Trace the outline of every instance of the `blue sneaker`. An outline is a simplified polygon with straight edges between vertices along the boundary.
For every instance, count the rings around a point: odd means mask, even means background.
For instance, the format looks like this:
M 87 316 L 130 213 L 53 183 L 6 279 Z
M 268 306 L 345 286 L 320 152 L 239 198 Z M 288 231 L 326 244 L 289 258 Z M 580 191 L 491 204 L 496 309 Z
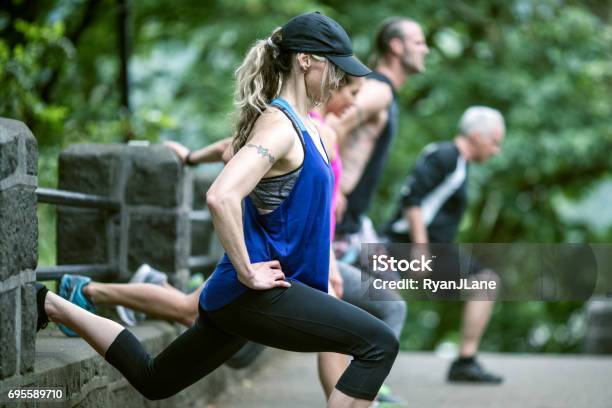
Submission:
M 91 282 L 91 278 L 89 277 L 78 275 L 71 275 L 67 274 L 62 276 L 59 289 L 59 295 L 63 298 L 80 307 L 90 312 L 95 313 L 95 307 L 83 293 L 82 289 Z M 78 337 L 78 335 L 71 329 L 62 324 L 58 324 L 61 331 L 68 337 Z

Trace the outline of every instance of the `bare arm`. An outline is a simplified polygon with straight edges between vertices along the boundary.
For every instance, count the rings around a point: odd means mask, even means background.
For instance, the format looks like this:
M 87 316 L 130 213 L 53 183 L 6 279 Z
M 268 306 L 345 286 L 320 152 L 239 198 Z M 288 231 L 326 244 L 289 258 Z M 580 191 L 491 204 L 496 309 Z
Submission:
M 419 244 L 423 244 L 428 243 L 428 236 L 426 227 L 423 219 L 422 212 L 421 208 L 417 206 L 413 206 L 403 210 L 403 217 L 407 220 L 410 227 L 410 233 L 412 242 Z
M 198 150 L 192 152 L 190 159 L 192 163 L 197 164 L 207 162 L 217 162 L 222 161 L 222 156 L 227 147 L 231 144 L 232 138 L 228 137 L 220 140 L 210 145 Z
M 198 150 L 191 151 L 178 142 L 170 141 L 165 142 L 164 145 L 174 151 L 184 164 L 186 163 L 188 154 L 190 154 L 190 160 L 191 164 L 196 164 L 208 162 L 219 162 L 223 160 L 223 154 L 227 148 L 231 143 L 232 138 L 228 137 L 213 143 Z
M 429 242 L 427 230 L 423 219 L 421 207 L 417 206 L 405 208 L 403 214 L 408 220 L 410 227 L 410 233 L 412 242 L 416 244 L 411 245 L 410 252 L 411 259 L 419 259 L 422 257 L 429 258 L 430 254 L 428 242 Z M 429 273 L 425 270 L 420 271 L 411 271 L 410 274 L 416 278 L 425 278 Z
M 425 148 L 418 158 L 415 166 L 402 189 L 402 196 L 403 218 L 407 220 L 410 227 L 410 233 L 412 242 L 419 244 L 427 244 L 429 240 L 427 229 L 423 216 L 421 204 L 423 199 L 442 182 L 448 173 L 448 166 L 440 155 L 438 150 L 435 148 Z
M 290 286 L 285 280 L 277 260 L 258 264 L 251 264 L 245 243 L 243 228 L 241 203 L 243 198 L 248 195 L 262 178 L 280 161 L 289 153 L 295 141 L 294 129 L 288 120 L 279 111 L 267 112 L 258 119 L 251 134 L 251 138 L 229 161 L 208 191 L 206 196 L 215 229 L 226 252 L 237 272 L 239 280 L 245 285 L 254 289 L 266 289 L 277 286 Z

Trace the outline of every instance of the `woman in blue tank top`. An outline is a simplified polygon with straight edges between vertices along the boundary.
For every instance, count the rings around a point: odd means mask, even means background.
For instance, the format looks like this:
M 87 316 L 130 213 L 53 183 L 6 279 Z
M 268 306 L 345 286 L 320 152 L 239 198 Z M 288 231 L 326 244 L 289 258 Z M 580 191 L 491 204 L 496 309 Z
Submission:
M 234 155 L 206 194 L 216 231 L 226 252 L 201 294 L 199 317 L 194 325 L 153 359 L 130 332 L 112 321 L 92 315 L 38 286 L 39 327 L 43 327 L 47 317 L 74 329 L 127 378 L 132 385 L 148 399 L 167 398 L 199 380 L 227 360 L 249 340 L 272 347 L 301 352 L 333 352 L 351 355 L 353 359 L 340 379 L 328 402 L 329 407 L 368 407 L 391 369 L 398 350 L 398 342 L 390 328 L 367 312 L 327 294 L 330 240 L 330 212 L 332 175 L 327 154 L 313 124 L 307 120 L 311 108 L 328 98 L 330 90 L 338 86 L 344 74 L 362 76 L 371 72 L 353 56 L 349 37 L 338 23 L 318 13 L 306 13 L 292 19 L 268 38 L 255 43 L 237 72 L 237 95 L 238 117 L 233 142 Z M 293 186 L 274 210 L 258 208 L 249 195 L 274 177 L 290 181 Z

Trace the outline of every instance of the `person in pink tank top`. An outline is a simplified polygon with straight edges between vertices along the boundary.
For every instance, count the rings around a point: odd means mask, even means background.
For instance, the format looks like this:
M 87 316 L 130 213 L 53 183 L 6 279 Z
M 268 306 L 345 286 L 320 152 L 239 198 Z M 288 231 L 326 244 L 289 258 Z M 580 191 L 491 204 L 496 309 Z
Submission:
M 348 76 L 345 83 L 338 89 L 332 92 L 331 96 L 327 103 L 318 107 L 309 113 L 310 117 L 316 121 L 317 127 L 323 139 L 326 149 L 330 154 L 330 162 L 334 175 L 334 184 L 332 202 L 332 208 L 331 237 L 334 238 L 335 233 L 336 219 L 335 215 L 338 204 L 338 195 L 339 183 L 342 172 L 342 163 L 339 148 L 342 142 L 338 137 L 337 133 L 325 122 L 328 120 L 337 120 L 344 112 L 348 108 L 354 103 L 355 97 L 364 81 L 363 77 L 352 77 Z
M 346 208 L 346 198 L 340 191 L 340 182 L 343 168 L 340 151 L 344 141 L 340 134 L 347 134 L 334 131 L 343 116 L 353 109 L 356 96 L 365 82 L 363 78 L 353 77 L 348 76 L 345 83 L 336 90 L 332 91 L 329 100 L 309 113 L 322 137 L 326 150 L 329 154 L 330 162 L 334 176 L 334 181 L 332 203 L 331 226 L 330 234 L 333 242 L 336 228 L 336 219 L 340 220 Z M 382 320 L 390 326 L 398 338 L 406 316 L 406 305 L 399 294 L 392 291 L 385 291 L 384 295 L 385 301 L 379 302 L 371 302 L 365 301 L 360 293 L 361 281 L 361 271 L 357 268 L 344 262 L 337 261 L 332 250 L 330 258 L 329 291 L 332 296 L 336 296 L 366 311 Z M 334 385 L 349 363 L 347 356 L 335 353 L 324 352 L 318 354 L 318 369 L 320 381 L 327 398 L 331 395 Z M 391 394 L 387 386 L 387 392 L 383 399 L 380 393 L 376 401 L 398 402 L 397 398 Z

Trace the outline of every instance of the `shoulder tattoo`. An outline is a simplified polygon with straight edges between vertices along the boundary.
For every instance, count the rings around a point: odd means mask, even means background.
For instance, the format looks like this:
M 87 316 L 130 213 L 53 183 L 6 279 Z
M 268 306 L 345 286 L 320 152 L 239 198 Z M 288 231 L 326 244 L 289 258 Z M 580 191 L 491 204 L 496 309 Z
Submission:
M 269 162 L 273 164 L 276 161 L 273 155 L 271 155 L 268 149 L 260 145 L 257 145 L 249 143 L 244 146 L 246 147 L 251 147 L 256 149 L 258 154 L 262 156 L 264 158 L 268 158 Z

